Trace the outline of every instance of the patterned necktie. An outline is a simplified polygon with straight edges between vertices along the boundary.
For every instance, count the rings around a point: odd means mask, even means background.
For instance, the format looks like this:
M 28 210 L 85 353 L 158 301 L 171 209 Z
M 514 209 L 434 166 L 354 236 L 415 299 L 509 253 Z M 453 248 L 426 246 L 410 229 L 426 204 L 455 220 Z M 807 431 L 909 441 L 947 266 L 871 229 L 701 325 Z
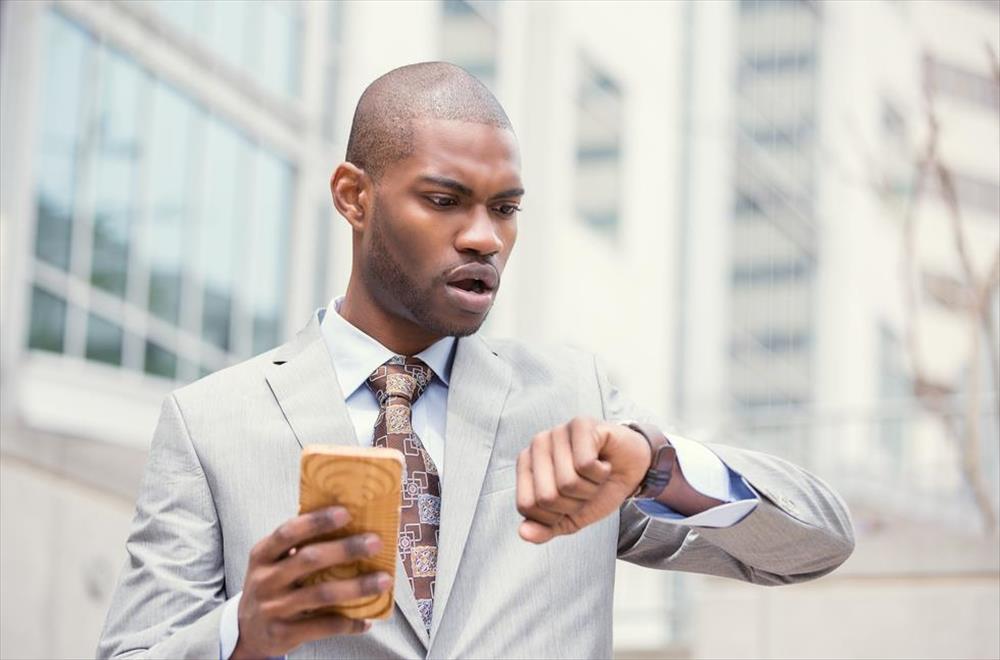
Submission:
M 420 359 L 395 356 L 370 374 L 367 384 L 378 400 L 380 408 L 374 431 L 373 446 L 398 449 L 405 456 L 398 549 L 426 629 L 430 630 L 436 574 L 437 553 L 440 518 L 440 482 L 436 466 L 411 427 L 411 406 L 426 389 L 432 378 L 432 370 Z

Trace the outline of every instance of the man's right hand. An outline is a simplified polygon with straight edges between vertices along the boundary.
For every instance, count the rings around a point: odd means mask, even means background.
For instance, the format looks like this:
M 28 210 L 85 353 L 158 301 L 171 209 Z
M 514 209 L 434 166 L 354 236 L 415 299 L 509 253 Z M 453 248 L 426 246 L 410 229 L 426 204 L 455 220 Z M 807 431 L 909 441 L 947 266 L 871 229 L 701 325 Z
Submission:
M 328 581 L 309 586 L 300 586 L 300 581 L 311 574 L 334 565 L 348 563 L 377 554 L 382 546 L 379 537 L 371 533 L 303 545 L 344 526 L 349 520 L 349 513 L 343 507 L 330 507 L 291 518 L 252 548 L 238 612 L 239 638 L 231 659 L 282 656 L 304 643 L 335 635 L 364 633 L 372 623 L 328 614 L 312 614 L 314 610 L 388 590 L 392 584 L 392 578 L 385 572 L 372 573 L 349 579 Z

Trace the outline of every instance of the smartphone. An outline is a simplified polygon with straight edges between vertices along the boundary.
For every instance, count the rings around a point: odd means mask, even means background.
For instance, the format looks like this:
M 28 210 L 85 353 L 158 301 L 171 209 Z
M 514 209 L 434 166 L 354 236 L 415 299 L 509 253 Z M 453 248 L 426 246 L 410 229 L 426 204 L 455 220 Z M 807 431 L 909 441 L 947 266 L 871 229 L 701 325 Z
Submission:
M 395 449 L 331 445 L 308 445 L 302 450 L 301 463 L 299 505 L 300 514 L 335 505 L 344 506 L 352 518 L 347 525 L 328 536 L 317 538 L 313 542 L 330 540 L 367 532 L 376 533 L 382 540 L 382 550 L 376 556 L 321 570 L 305 579 L 303 584 L 314 584 L 333 579 L 345 579 L 376 571 L 384 571 L 395 578 L 401 499 L 401 483 L 404 461 L 402 454 Z M 354 619 L 388 619 L 393 611 L 393 588 L 384 593 L 360 598 L 321 610 Z

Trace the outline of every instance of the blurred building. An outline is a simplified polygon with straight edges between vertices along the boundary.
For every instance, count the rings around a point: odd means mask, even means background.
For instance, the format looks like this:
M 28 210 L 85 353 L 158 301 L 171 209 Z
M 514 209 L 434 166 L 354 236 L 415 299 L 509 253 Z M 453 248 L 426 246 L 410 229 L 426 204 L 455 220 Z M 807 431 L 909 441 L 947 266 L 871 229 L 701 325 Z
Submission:
M 327 180 L 343 154 L 354 103 L 366 84 L 395 65 L 444 58 L 474 72 L 499 95 L 520 137 L 527 190 L 516 249 L 486 332 L 540 342 L 572 342 L 601 354 L 626 392 L 694 437 L 759 447 L 812 467 L 848 496 L 859 517 L 859 552 L 843 570 L 819 583 L 775 590 L 620 566 L 616 594 L 616 650 L 634 656 L 988 656 L 1000 653 L 997 538 L 985 536 L 963 469 L 960 438 L 978 437 L 985 482 L 997 506 L 996 388 L 986 350 L 974 364 L 962 306 L 946 302 L 963 275 L 939 185 L 919 195 L 920 244 L 911 250 L 903 239 L 918 154 L 926 140 L 925 82 L 934 80 L 943 152 L 954 170 L 975 271 L 985 271 L 1000 240 L 1000 119 L 985 44 L 999 51 L 1000 9 L 995 2 L 829 3 L 781 1 L 625 3 L 325 2 L 142 0 L 13 0 L 0 4 L 1 166 L 0 179 L 2 594 L 2 657 L 60 657 L 92 654 L 121 560 L 136 490 L 161 399 L 173 388 L 281 342 L 346 285 L 350 261 L 349 229 L 331 209 Z M 944 393 L 941 413 L 913 397 L 917 370 Z M 974 394 L 979 434 L 961 435 L 966 405 Z M 918 280 L 920 327 L 904 303 L 911 279 Z M 919 334 L 927 364 L 916 364 L 908 337 Z

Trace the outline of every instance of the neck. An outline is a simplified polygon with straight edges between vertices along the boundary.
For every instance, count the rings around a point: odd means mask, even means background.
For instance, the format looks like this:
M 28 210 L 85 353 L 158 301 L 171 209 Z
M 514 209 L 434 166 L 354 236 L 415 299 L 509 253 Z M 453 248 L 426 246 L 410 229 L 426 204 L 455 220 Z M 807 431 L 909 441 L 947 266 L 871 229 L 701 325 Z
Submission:
M 389 311 L 378 304 L 365 288 L 358 283 L 352 274 L 347 290 L 339 311 L 340 316 L 390 350 L 399 355 L 412 356 L 422 351 L 441 338 L 428 332 L 411 320 Z

